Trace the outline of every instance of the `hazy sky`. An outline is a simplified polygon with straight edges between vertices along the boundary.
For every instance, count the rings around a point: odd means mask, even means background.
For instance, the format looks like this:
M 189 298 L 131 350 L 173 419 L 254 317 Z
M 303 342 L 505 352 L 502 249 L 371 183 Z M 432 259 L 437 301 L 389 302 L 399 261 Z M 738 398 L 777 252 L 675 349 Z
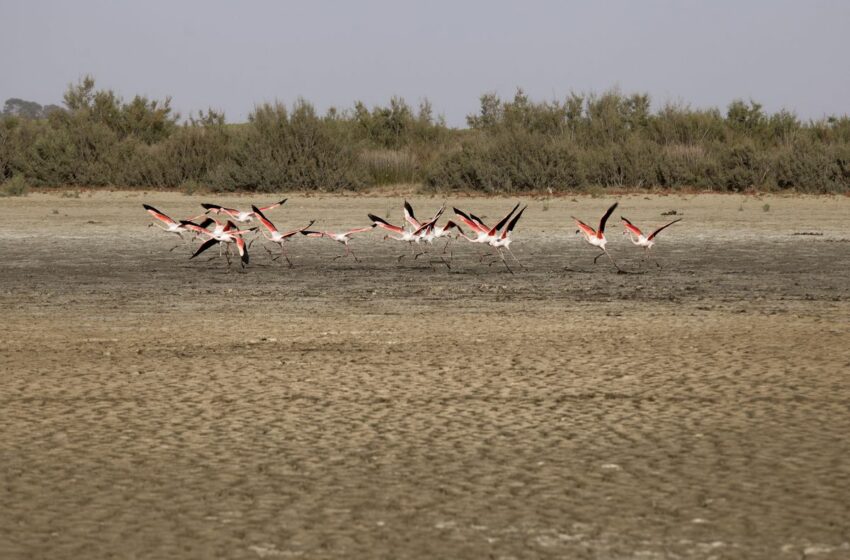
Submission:
M 90 72 L 101 87 L 114 89 L 127 99 L 138 93 L 158 98 L 169 95 L 182 114 L 209 107 L 225 110 L 229 121 L 243 121 L 255 103 L 277 99 L 289 103 L 302 95 L 323 111 L 329 106 L 350 107 L 358 98 L 371 107 L 399 94 L 414 106 L 426 96 L 451 125 L 463 125 L 465 115 L 477 110 L 479 95 L 491 91 L 510 98 L 519 85 L 535 100 L 562 98 L 571 91 L 601 91 L 617 85 L 625 92 L 649 92 L 656 106 L 666 101 L 685 101 L 696 107 L 725 106 L 734 98 L 753 98 L 772 110 L 790 108 L 805 118 L 850 112 L 850 1 L 799 0 L 706 1 L 440 1 L 369 0 L 365 1 L 186 1 L 0 0 L 0 101 L 15 96 L 43 103 L 59 103 L 67 84 Z

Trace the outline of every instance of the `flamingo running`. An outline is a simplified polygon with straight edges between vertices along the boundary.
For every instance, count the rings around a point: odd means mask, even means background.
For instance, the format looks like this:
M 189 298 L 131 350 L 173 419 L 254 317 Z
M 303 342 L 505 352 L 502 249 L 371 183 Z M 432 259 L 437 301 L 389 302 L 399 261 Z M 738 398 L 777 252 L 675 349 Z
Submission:
M 232 221 L 229 220 L 221 230 L 217 228 L 213 230 L 208 230 L 199 226 L 193 229 L 198 232 L 209 236 L 208 240 L 204 242 L 190 258 L 193 259 L 214 245 L 219 244 L 223 244 L 225 248 L 225 255 L 227 259 L 228 267 L 231 263 L 229 249 L 229 244 L 235 244 L 241 259 L 241 264 L 243 268 L 249 263 L 249 257 L 246 245 L 242 235 L 256 230 L 258 228 L 253 228 L 246 230 L 237 230 Z
M 384 239 L 389 239 L 406 242 L 409 244 L 412 254 L 416 254 L 413 245 L 414 242 L 419 243 L 419 237 L 418 231 L 421 229 L 421 225 L 415 230 L 409 230 L 401 226 L 394 225 L 374 214 L 368 214 L 369 219 L 373 222 L 373 227 L 378 227 L 397 235 L 397 237 L 389 234 L 385 235 Z M 403 254 L 398 257 L 399 261 L 406 256 Z
M 143 204 L 143 208 L 156 219 L 163 223 L 164 227 L 154 222 L 150 223 L 148 227 L 156 226 L 166 232 L 176 234 L 180 239 L 185 241 L 182 234 L 191 231 L 185 227 L 184 222 L 191 221 L 203 216 L 203 214 L 184 220 L 177 221 L 153 207 L 147 204 Z M 172 251 L 182 245 L 177 244 L 168 251 Z
M 497 238 L 490 241 L 490 246 L 495 248 L 509 272 L 513 273 L 508 264 L 502 251 L 504 248 L 513 259 L 521 268 L 525 268 L 516 257 L 510 249 L 510 245 L 512 242 L 511 233 L 527 207 L 527 205 L 516 214 Z
M 284 242 L 296 234 L 308 229 L 316 220 L 311 220 L 307 225 L 299 229 L 284 232 L 280 232 L 271 221 L 268 220 L 260 208 L 252 205 L 253 214 L 256 216 L 269 233 L 262 231 L 262 235 L 270 241 L 279 245 L 281 254 L 286 260 L 290 267 L 292 267 L 292 263 L 287 254 L 285 249 Z M 266 247 L 266 250 L 271 257 L 271 252 Z M 276 261 L 280 256 L 272 258 Z
M 605 248 L 607 241 L 604 234 L 605 225 L 608 219 L 618 205 L 616 201 L 612 206 L 610 206 L 599 222 L 598 229 L 595 229 L 573 216 L 572 218 L 576 223 L 579 229 L 575 232 L 583 234 L 586 241 L 593 246 L 599 248 L 602 252 L 595 257 L 593 262 L 596 263 L 599 257 L 603 254 L 607 255 L 618 271 L 623 272 Z
M 244 223 L 251 223 L 256 215 L 254 211 L 250 212 L 229 208 L 223 207 L 219 205 L 210 203 L 202 203 L 201 206 L 211 213 L 226 215 L 231 219 L 237 222 Z M 282 205 L 288 200 L 283 198 L 281 201 L 264 207 L 260 207 L 260 210 L 264 212 Z
M 649 255 L 649 251 L 655 243 L 655 238 L 661 231 L 674 224 L 682 220 L 681 218 L 672 221 L 654 230 L 649 236 L 645 236 L 640 229 L 627 219 L 621 216 L 621 219 L 624 223 L 625 230 L 622 234 L 628 235 L 631 242 L 636 246 L 644 248 L 644 257 L 641 262 L 645 261 Z M 660 262 L 653 258 L 656 265 L 661 268 Z
M 318 237 L 316 238 L 326 237 L 344 245 L 347 251 L 342 255 L 337 255 L 332 260 L 351 255 L 357 263 L 359 260 L 350 248 L 349 243 L 354 234 L 360 233 L 372 230 L 376 226 L 373 223 L 371 226 L 355 229 L 340 233 L 337 233 L 325 231 L 317 231 L 303 230 L 299 233 L 309 237 Z
M 468 226 L 477 236 L 473 238 L 465 235 L 461 235 L 470 242 L 477 243 L 489 244 L 491 240 L 495 239 L 499 230 L 504 226 L 519 207 L 521 203 L 517 203 L 515 207 L 492 228 L 488 226 L 479 218 L 473 214 L 468 214 L 454 207 L 453 209 L 458 218 Z
M 153 207 L 147 204 L 143 204 L 143 206 L 147 212 L 156 219 L 163 223 L 165 227 L 159 225 L 154 222 L 150 223 L 148 227 L 154 226 L 155 225 L 164 231 L 177 234 L 178 236 L 182 238 L 182 233 L 188 231 L 182 224 L 183 221 L 191 221 L 203 216 L 203 214 L 184 220 L 177 221 Z
M 434 215 L 434 216 L 427 221 L 422 223 L 413 234 L 417 236 L 417 242 L 424 241 L 430 245 L 438 238 L 449 234 L 449 230 L 457 225 L 450 221 L 443 227 L 436 226 L 437 222 L 444 212 L 446 206 L 444 202 L 443 204 Z M 427 252 L 424 248 L 415 258 Z M 448 266 L 448 264 L 441 256 L 441 260 Z M 444 247 L 443 253 L 445 253 L 448 243 Z
M 439 226 L 433 223 L 428 227 L 422 237 L 422 240 L 427 242 L 430 244 L 436 240 L 443 237 L 447 237 L 451 234 L 450 230 L 454 228 L 461 234 L 465 233 L 463 230 L 458 224 L 451 220 L 450 220 L 443 226 Z M 443 253 L 445 253 L 450 242 L 451 242 L 451 238 L 449 238 L 446 243 L 443 249 Z

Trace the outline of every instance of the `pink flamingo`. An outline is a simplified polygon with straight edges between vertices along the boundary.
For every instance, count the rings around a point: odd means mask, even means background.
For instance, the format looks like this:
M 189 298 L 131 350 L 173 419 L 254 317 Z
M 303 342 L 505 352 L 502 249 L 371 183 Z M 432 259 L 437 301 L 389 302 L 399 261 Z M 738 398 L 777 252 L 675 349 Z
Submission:
M 507 269 L 512 273 L 512 271 L 508 265 L 502 250 L 506 250 L 517 264 L 522 268 L 525 268 L 516 257 L 510 249 L 510 245 L 512 241 L 511 233 L 527 207 L 525 205 L 513 218 L 504 229 L 501 234 L 489 242 L 490 246 L 496 249 Z
M 279 245 L 281 253 L 291 268 L 292 264 L 287 254 L 284 245 L 285 241 L 293 236 L 306 230 L 316 221 L 312 219 L 307 225 L 299 229 L 284 232 L 280 232 L 271 221 L 269 221 L 258 207 L 252 205 L 253 214 L 256 216 L 269 233 L 262 231 L 262 235 L 270 241 Z M 267 248 L 265 248 L 269 255 L 272 255 L 271 251 Z M 280 256 L 272 258 L 276 261 Z
M 349 243 L 353 235 L 372 230 L 375 226 L 375 224 L 372 225 L 367 227 L 359 228 L 339 233 L 324 231 L 317 231 L 303 230 L 299 232 L 305 236 L 318 238 L 325 237 L 334 240 L 344 245 L 347 251 L 342 255 L 337 255 L 332 260 L 351 255 L 357 263 L 359 260 L 350 248 Z
M 208 240 L 204 242 L 190 258 L 193 259 L 214 245 L 224 245 L 228 266 L 231 264 L 229 249 L 229 244 L 235 244 L 241 259 L 241 264 L 243 268 L 249 263 L 249 256 L 245 242 L 241 235 L 257 230 L 253 228 L 246 230 L 237 230 L 233 222 L 229 220 L 221 230 L 217 228 L 213 230 L 208 230 L 198 225 L 191 229 L 199 233 L 209 236 Z
M 164 227 L 154 222 L 150 223 L 148 227 L 155 226 L 169 233 L 174 233 L 182 240 L 184 239 L 182 233 L 192 231 L 184 225 L 184 222 L 191 221 L 203 216 L 204 214 L 199 215 L 189 219 L 177 221 L 153 207 L 147 204 L 142 204 L 146 211 L 157 220 L 163 223 Z M 181 245 L 177 244 L 169 250 L 172 251 Z
M 618 205 L 616 201 L 606 212 L 600 220 L 598 229 L 595 229 L 573 216 L 572 218 L 576 223 L 579 229 L 575 233 L 582 233 L 587 242 L 593 246 L 599 248 L 602 252 L 595 257 L 593 262 L 596 263 L 599 257 L 603 254 L 607 255 L 618 271 L 623 272 L 605 248 L 607 241 L 604 234 L 605 225 L 608 219 Z
M 625 231 L 622 233 L 629 236 L 631 242 L 636 246 L 644 248 L 644 257 L 641 262 L 643 262 L 649 257 L 649 250 L 655 245 L 655 238 L 661 231 L 674 224 L 682 220 L 680 218 L 672 221 L 654 230 L 649 236 L 645 236 L 640 229 L 627 219 L 621 216 L 621 219 L 624 223 Z M 660 263 L 653 258 L 656 265 L 661 268 Z
M 206 212 L 225 215 L 237 222 L 244 223 L 250 223 L 256 217 L 256 213 L 254 211 L 250 212 L 229 208 L 223 207 L 219 205 L 210 203 L 203 203 L 200 205 L 208 211 Z M 260 207 L 260 211 L 267 211 L 282 205 L 288 200 L 283 198 L 281 201 L 264 207 Z

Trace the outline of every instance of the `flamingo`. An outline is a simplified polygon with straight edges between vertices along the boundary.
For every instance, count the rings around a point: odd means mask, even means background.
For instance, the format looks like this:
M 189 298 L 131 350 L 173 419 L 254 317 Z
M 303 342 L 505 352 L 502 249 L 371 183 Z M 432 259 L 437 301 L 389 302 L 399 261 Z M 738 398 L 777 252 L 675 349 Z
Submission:
M 600 248 L 602 252 L 595 257 L 593 262 L 596 263 L 599 257 L 603 254 L 607 255 L 618 271 L 623 272 L 605 248 L 607 241 L 604 234 L 605 225 L 608 219 L 618 205 L 616 201 L 612 206 L 610 206 L 599 222 L 599 226 L 596 230 L 573 216 L 572 218 L 576 223 L 579 229 L 575 233 L 582 233 L 586 241 L 593 246 Z
M 470 242 L 489 245 L 497 239 L 499 230 L 504 226 L 519 207 L 521 203 L 517 203 L 513 209 L 492 228 L 488 226 L 479 218 L 473 214 L 468 214 L 456 208 L 453 209 L 458 218 L 469 227 L 476 235 L 476 237 L 471 237 L 460 231 L 459 236 Z M 489 255 L 485 253 L 480 256 L 479 262 Z
M 448 236 L 452 228 L 457 228 L 460 233 L 464 231 L 454 222 L 450 220 L 442 227 L 436 224 L 444 212 L 446 207 L 445 201 L 433 216 L 427 221 L 422 223 L 413 233 L 417 242 L 422 241 L 432 245 L 435 240 L 441 237 Z M 405 202 L 405 212 L 410 214 L 414 221 L 416 219 L 412 215 L 412 210 L 407 202 Z M 442 256 L 439 256 L 440 260 L 450 269 L 450 263 Z M 448 239 L 441 253 L 445 254 L 451 239 Z M 428 252 L 426 248 L 423 251 L 415 255 L 414 259 Z
M 224 232 L 227 225 L 213 218 L 208 217 L 199 224 L 197 224 L 189 220 L 180 221 L 186 228 L 194 233 L 196 237 L 202 235 L 213 236 L 220 235 Z M 211 230 L 207 229 L 210 224 L 215 224 L 215 227 Z
M 527 207 L 527 204 L 512 219 L 498 237 L 490 241 L 490 246 L 495 248 L 509 272 L 513 273 L 513 272 L 508 265 L 503 253 L 502 249 L 506 250 L 520 267 L 525 268 L 511 251 L 510 246 L 512 242 L 511 233 Z
M 439 226 L 434 223 L 429 227 L 423 235 L 422 240 L 427 242 L 430 244 L 442 237 L 446 237 L 450 235 L 450 230 L 456 228 L 460 234 L 464 234 L 463 229 L 458 224 L 451 220 L 450 220 L 443 226 Z M 444 254 L 451 240 L 449 237 L 443 249 Z
M 298 233 L 308 229 L 316 220 L 311 220 L 307 225 L 302 228 L 285 232 L 280 232 L 271 221 L 269 221 L 258 207 L 252 205 L 253 214 L 257 217 L 264 227 L 269 231 L 268 235 L 262 230 L 262 235 L 270 241 L 279 245 L 281 253 L 291 268 L 292 264 L 286 252 L 284 245 L 285 241 Z M 266 250 L 271 256 L 271 252 L 266 248 Z M 280 256 L 272 258 L 276 260 Z
M 201 206 L 209 212 L 217 214 L 222 214 L 227 216 L 231 219 L 241 223 L 250 223 L 256 215 L 255 212 L 248 212 L 230 208 L 223 207 L 219 205 L 210 203 L 202 203 Z M 283 205 L 288 199 L 283 199 L 276 203 L 260 208 L 263 212 L 277 207 Z
M 397 237 L 387 234 L 383 239 L 392 239 L 398 241 L 403 241 L 408 243 L 411 249 L 412 254 L 415 254 L 415 249 L 412 247 L 414 242 L 418 243 L 419 239 L 418 230 L 421 229 L 421 224 L 417 230 L 409 230 L 401 226 L 396 226 L 373 214 L 368 214 L 369 219 L 373 222 L 373 227 L 379 227 L 397 235 Z M 398 257 L 399 262 L 405 255 L 403 254 Z
M 147 204 L 143 204 L 143 206 L 147 212 L 156 219 L 163 223 L 164 227 L 153 222 L 148 225 L 148 227 L 156 226 L 157 227 L 168 233 L 174 233 L 182 240 L 184 239 L 182 233 L 190 231 L 184 225 L 184 221 L 191 221 L 205 215 L 203 214 L 185 220 L 177 221 L 153 207 Z M 177 245 L 171 249 L 172 251 L 180 245 Z
M 237 230 L 232 221 L 229 220 L 221 230 L 217 228 L 211 231 L 201 227 L 198 225 L 195 231 L 209 236 L 208 240 L 204 242 L 190 258 L 193 259 L 214 245 L 219 244 L 224 244 L 225 248 L 225 254 L 229 267 L 231 263 L 229 251 L 229 244 L 234 243 L 237 247 L 241 260 L 241 264 L 243 268 L 249 263 L 249 257 L 246 245 L 242 235 L 256 230 L 258 228 L 253 228 L 246 230 Z
M 350 230 L 345 232 L 337 233 L 325 231 L 316 231 L 304 230 L 300 231 L 301 234 L 310 237 L 318 237 L 316 238 L 326 237 L 345 245 L 346 251 L 343 255 L 334 256 L 333 260 L 350 255 L 358 262 L 360 261 L 351 250 L 349 244 L 351 237 L 355 234 L 372 230 L 376 226 L 373 223 L 371 226 Z
M 521 203 L 517 203 L 515 207 L 501 220 L 494 227 L 490 228 L 479 218 L 473 214 L 468 214 L 456 208 L 453 209 L 458 218 L 468 226 L 477 236 L 473 238 L 463 234 L 462 236 L 470 242 L 488 244 L 496 238 L 498 232 L 504 226 L 519 207 Z
M 649 254 L 649 251 L 655 243 L 655 238 L 661 231 L 674 224 L 682 220 L 681 218 L 672 221 L 654 230 L 649 236 L 645 236 L 640 229 L 627 219 L 621 216 L 621 219 L 624 223 L 625 230 L 622 234 L 628 235 L 630 240 L 634 245 L 644 248 L 644 258 L 642 262 L 645 261 Z M 657 260 L 653 259 L 656 265 L 661 268 L 660 264 Z
M 420 223 L 420 224 L 413 233 L 416 238 L 416 242 L 423 241 L 432 244 L 434 238 L 433 233 L 436 223 L 445 211 L 445 202 L 428 221 Z M 428 251 L 423 249 L 424 250 L 418 254 L 413 258 L 417 258 Z M 405 202 L 406 206 L 405 210 L 408 211 L 409 204 Z M 448 267 L 448 264 L 445 259 L 441 259 Z

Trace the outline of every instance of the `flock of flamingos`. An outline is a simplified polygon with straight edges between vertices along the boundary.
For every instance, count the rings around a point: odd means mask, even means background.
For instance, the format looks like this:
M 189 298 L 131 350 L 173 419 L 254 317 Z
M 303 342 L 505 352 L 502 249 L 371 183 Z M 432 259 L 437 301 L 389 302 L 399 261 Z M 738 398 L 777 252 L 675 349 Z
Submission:
M 267 247 L 263 246 L 274 261 L 283 257 L 291 268 L 292 264 L 285 246 L 287 241 L 298 234 L 313 238 L 328 238 L 345 246 L 345 252 L 333 258 L 350 257 L 359 262 L 349 244 L 354 235 L 380 228 L 388 232 L 384 238 L 407 243 L 414 259 L 429 252 L 427 248 L 441 238 L 447 238 L 439 257 L 446 266 L 451 266 L 444 256 L 452 239 L 461 238 L 488 248 L 480 259 L 491 258 L 490 265 L 500 260 L 509 272 L 513 273 L 507 255 L 519 266 L 523 267 L 510 248 L 513 231 L 527 207 L 520 208 L 519 202 L 497 224 L 490 226 L 474 214 L 453 208 L 457 220 L 469 229 L 470 235 L 455 221 L 449 220 L 441 227 L 438 222 L 445 210 L 445 204 L 429 219 L 423 222 L 417 219 L 410 203 L 404 202 L 404 225 L 395 225 L 373 214 L 368 214 L 372 225 L 341 232 L 322 231 L 310 229 L 315 220 L 298 229 L 281 231 L 263 213 L 283 205 L 287 198 L 264 207 L 251 206 L 251 212 L 203 202 L 204 213 L 184 220 L 175 220 L 146 203 L 142 205 L 158 222 L 151 223 L 170 233 L 175 234 L 190 244 L 197 240 L 203 241 L 199 247 L 193 250 L 192 259 L 214 246 L 219 247 L 219 257 L 226 257 L 228 268 L 231 264 L 231 246 L 235 246 L 243 268 L 249 264 L 248 248 L 259 238 L 255 232 L 260 232 L 265 242 L 278 245 L 280 254 L 276 255 Z M 589 244 L 600 250 L 593 262 L 606 255 L 619 272 L 623 272 L 606 248 L 607 240 L 604 234 L 606 223 L 619 204 L 615 202 L 606 210 L 596 229 L 573 216 L 578 231 Z M 677 219 L 659 227 L 647 235 L 625 217 L 621 217 L 626 234 L 633 244 L 644 249 L 644 262 L 661 231 L 681 220 Z M 263 226 L 251 226 L 256 219 Z M 245 237 L 249 234 L 255 235 L 248 242 Z M 211 215 L 222 217 L 222 222 Z

